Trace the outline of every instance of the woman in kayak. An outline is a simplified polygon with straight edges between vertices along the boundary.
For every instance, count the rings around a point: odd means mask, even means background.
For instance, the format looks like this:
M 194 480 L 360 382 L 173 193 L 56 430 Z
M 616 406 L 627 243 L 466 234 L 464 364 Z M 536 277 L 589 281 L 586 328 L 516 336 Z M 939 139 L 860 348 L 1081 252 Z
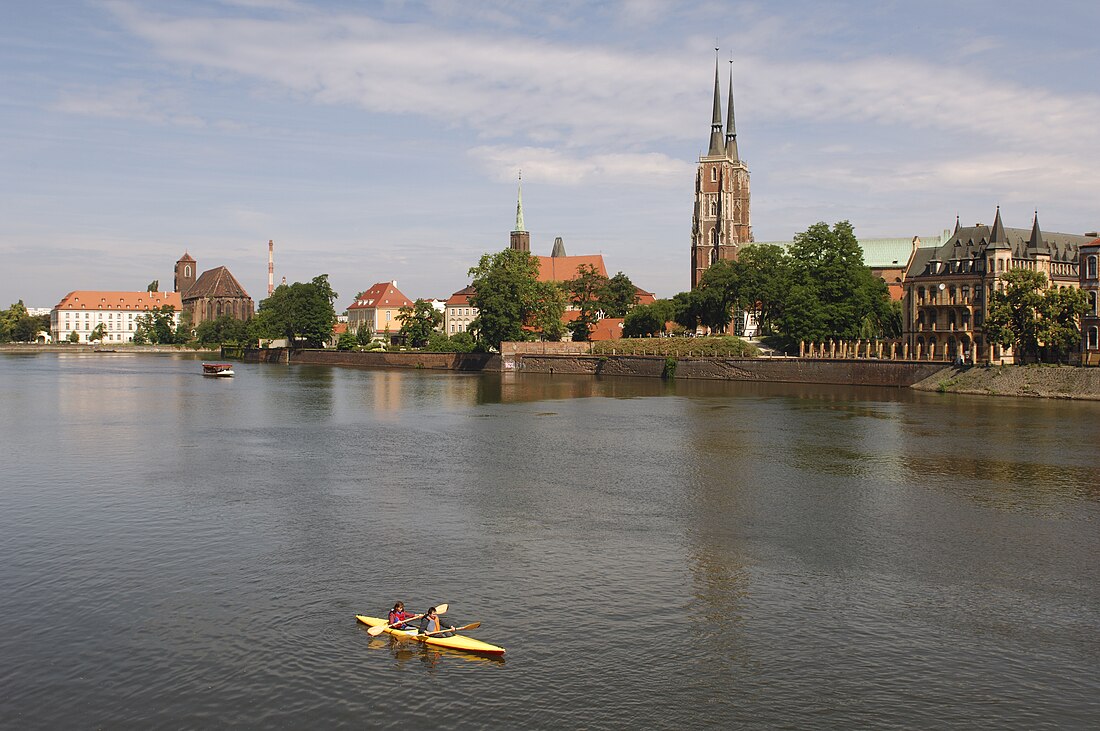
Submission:
M 403 629 L 409 629 L 405 625 L 406 621 L 414 617 L 412 614 L 405 612 L 403 602 L 398 601 L 389 613 L 387 623 L 392 627 Z
M 435 607 L 430 607 L 420 621 L 419 630 L 420 634 L 432 633 L 439 637 L 449 637 L 454 635 L 454 626 L 450 626 L 446 632 L 441 632 L 440 621 Z

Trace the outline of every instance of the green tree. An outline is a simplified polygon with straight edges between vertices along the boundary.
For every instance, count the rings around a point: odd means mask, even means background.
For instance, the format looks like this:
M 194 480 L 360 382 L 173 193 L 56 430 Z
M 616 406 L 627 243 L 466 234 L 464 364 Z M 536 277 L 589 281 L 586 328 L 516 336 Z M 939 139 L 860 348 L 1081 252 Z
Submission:
M 598 320 L 602 305 L 602 299 L 608 289 L 609 279 L 598 272 L 593 265 L 580 265 L 574 278 L 564 283 L 570 303 L 577 312 L 577 316 L 568 325 L 573 341 L 588 341 L 592 328 Z
M 540 309 L 547 304 L 546 289 L 538 285 L 539 264 L 537 258 L 526 252 L 510 249 L 492 254 L 484 254 L 477 265 L 469 270 L 475 292 L 470 297 L 471 306 L 478 308 L 478 315 L 471 324 L 471 329 L 486 348 L 498 349 L 503 341 L 519 341 L 531 339 L 524 327 L 539 318 Z
M 401 324 L 400 334 L 408 345 L 414 347 L 421 347 L 428 343 L 431 336 L 441 325 L 443 321 L 443 313 L 439 311 L 430 303 L 422 299 L 417 299 L 413 305 L 401 307 L 397 319 Z
M 333 306 L 336 296 L 329 283 L 327 274 L 322 274 L 305 283 L 298 282 L 277 287 L 270 296 L 261 302 L 256 319 L 255 332 L 265 338 L 286 338 L 291 347 L 320 347 L 329 339 L 336 321 L 336 314 Z
M 358 345 L 358 341 L 355 335 L 349 331 L 344 331 L 339 337 L 337 343 L 337 350 L 344 351 L 354 350 Z
M 533 291 L 533 311 L 530 317 L 530 324 L 538 333 L 540 338 L 545 341 L 560 341 L 566 332 L 566 326 L 563 319 L 567 304 L 567 297 L 565 288 L 554 282 L 536 282 Z
M 106 327 L 103 323 L 99 323 L 89 334 L 88 338 L 89 342 L 96 341 L 102 341 L 106 334 Z
M 674 308 L 674 320 L 689 331 L 694 331 L 701 326 L 708 329 L 713 333 L 724 331 L 731 321 L 733 313 L 732 306 L 726 296 L 724 289 L 718 286 L 701 286 L 695 289 L 675 295 L 672 300 Z
M 79 332 L 72 330 L 67 338 L 70 343 L 78 343 L 80 340 Z
M 7 309 L 0 312 L 0 342 L 9 342 L 13 340 L 21 340 L 17 331 L 20 321 L 30 316 L 22 300 L 19 300 Z
M 740 268 L 736 300 L 743 309 L 753 313 L 763 333 L 772 331 L 774 323 L 780 318 L 791 282 L 791 260 L 784 248 L 776 245 L 753 245 L 741 248 L 738 261 Z
M 159 292 L 159 280 L 153 280 L 147 287 L 147 292 Z
M 605 317 L 614 318 L 625 318 L 627 314 L 637 303 L 638 299 L 637 288 L 627 275 L 620 271 L 608 279 L 604 288 L 599 297 L 600 307 Z
M 228 315 L 222 315 L 213 320 L 205 321 L 199 324 L 195 330 L 195 338 L 201 345 L 210 345 L 228 343 L 243 343 L 249 341 L 249 329 L 247 321 L 241 320 Z
M 148 344 L 174 344 L 184 342 L 188 339 L 187 327 L 181 327 L 177 329 L 175 321 L 175 309 L 170 305 L 163 305 L 159 308 L 148 312 L 135 318 L 135 330 L 132 342 L 137 345 Z
M 431 352 L 450 352 L 461 353 L 474 352 L 476 345 L 474 338 L 468 332 L 459 332 L 449 337 L 445 333 L 433 332 L 429 339 L 426 349 Z
M 1046 289 L 1047 279 L 1045 273 L 1024 269 L 1011 269 L 1002 278 L 1003 288 L 994 292 L 989 300 L 989 308 L 982 330 L 989 341 L 1004 346 L 1012 346 L 1022 360 L 1030 358 L 1041 360 L 1044 351 L 1051 357 L 1056 357 L 1074 349 L 1080 340 L 1079 319 L 1087 310 L 1087 295 L 1076 288 Z
M 873 323 L 887 323 L 891 315 L 891 305 L 885 283 L 873 275 L 863 261 L 862 252 L 850 223 L 842 220 L 831 228 L 823 222 L 812 225 L 804 232 L 797 234 L 790 250 L 790 278 L 783 310 L 779 317 L 781 329 L 791 340 L 820 340 L 828 338 L 854 339 L 860 336 L 861 329 L 868 320 Z
M 675 320 L 675 312 L 671 300 L 662 299 L 650 304 L 634 306 L 625 316 L 623 326 L 623 337 L 639 337 L 659 335 L 665 331 L 667 322 Z

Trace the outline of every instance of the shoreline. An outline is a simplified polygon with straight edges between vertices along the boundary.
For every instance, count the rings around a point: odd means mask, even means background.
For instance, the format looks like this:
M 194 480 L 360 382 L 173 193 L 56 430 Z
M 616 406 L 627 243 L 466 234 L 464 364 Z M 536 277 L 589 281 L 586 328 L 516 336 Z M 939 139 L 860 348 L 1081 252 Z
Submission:
M 970 395 L 1100 401 L 1100 368 L 1046 364 L 955 367 L 947 364 L 912 384 L 862 383 L 856 367 L 866 367 L 868 361 L 832 361 L 831 368 L 852 369 L 853 378 L 845 384 L 834 377 L 820 379 L 813 376 L 814 368 L 805 369 L 794 381 L 828 383 L 840 385 L 889 385 L 921 391 Z M 561 368 L 566 358 L 554 358 L 556 369 L 532 362 L 530 367 L 503 368 L 499 356 L 407 352 L 378 354 L 341 351 L 294 351 L 295 356 L 315 352 L 319 357 L 307 357 L 306 362 L 338 366 L 448 370 L 460 372 L 499 370 L 503 372 L 544 372 L 565 374 L 637 377 L 660 377 L 665 359 L 620 356 L 580 358 L 570 364 L 572 368 Z M 71 344 L 2 344 L 0 353 L 24 354 L 53 353 L 118 355 L 123 354 L 184 354 L 203 357 L 222 356 L 220 349 L 196 349 L 163 345 L 108 347 Z M 739 368 L 702 367 L 712 359 L 717 365 L 731 360 L 722 358 L 710 359 L 696 357 L 678 360 L 675 378 L 690 379 L 790 382 L 790 377 L 768 378 L 767 368 L 751 373 L 742 373 L 747 362 L 742 360 Z M 249 349 L 242 361 L 287 363 L 287 351 L 280 349 L 260 351 Z M 612 359 L 638 361 L 627 368 L 607 367 Z M 820 359 L 787 359 L 789 365 L 821 363 Z M 639 368 L 648 360 L 659 361 L 659 367 Z M 598 365 L 591 368 L 582 365 L 579 360 L 591 360 Z

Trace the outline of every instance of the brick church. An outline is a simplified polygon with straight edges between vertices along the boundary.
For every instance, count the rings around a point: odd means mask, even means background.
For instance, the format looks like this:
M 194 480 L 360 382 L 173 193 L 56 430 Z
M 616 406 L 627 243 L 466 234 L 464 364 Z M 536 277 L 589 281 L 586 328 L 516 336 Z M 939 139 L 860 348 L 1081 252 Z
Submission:
M 721 96 L 718 61 L 716 57 L 712 122 L 708 153 L 700 157 L 696 179 L 691 251 L 691 288 L 697 287 L 705 271 L 717 260 L 737 260 L 740 245 L 753 242 L 750 214 L 749 170 L 739 156 L 735 123 L 732 66 L 731 62 L 725 131 L 723 130 Z

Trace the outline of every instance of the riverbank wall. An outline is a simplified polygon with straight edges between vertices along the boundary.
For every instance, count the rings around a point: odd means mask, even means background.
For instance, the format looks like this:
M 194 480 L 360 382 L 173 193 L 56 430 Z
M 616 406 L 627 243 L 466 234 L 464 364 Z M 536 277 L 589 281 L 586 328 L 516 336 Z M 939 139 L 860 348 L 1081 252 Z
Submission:
M 67 343 L 44 344 L 24 343 L 11 343 L 0 345 L 0 353 L 27 353 L 110 354 L 132 354 L 136 353 L 145 354 L 170 353 L 191 354 L 212 357 L 220 352 L 217 347 L 202 349 L 197 349 L 180 346 L 166 345 L 142 345 L 120 344 L 116 346 Z
M 1030 364 L 1025 365 L 950 367 L 912 385 L 916 390 L 963 394 L 1085 400 L 1100 401 L 1100 369 L 1061 365 Z
M 492 353 L 445 353 L 362 351 L 314 350 L 301 350 L 282 348 L 259 349 L 249 347 L 241 352 L 240 357 L 247 362 L 257 362 L 361 367 L 469 371 L 498 371 L 502 369 L 500 355 Z

